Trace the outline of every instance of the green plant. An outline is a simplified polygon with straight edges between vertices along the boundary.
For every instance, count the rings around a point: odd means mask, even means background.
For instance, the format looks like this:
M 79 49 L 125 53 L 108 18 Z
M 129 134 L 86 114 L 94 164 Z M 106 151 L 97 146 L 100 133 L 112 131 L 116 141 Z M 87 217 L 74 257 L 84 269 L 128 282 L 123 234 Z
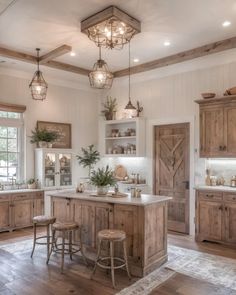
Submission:
M 27 182 L 27 184 L 32 184 L 36 183 L 36 180 L 34 178 L 30 178 Z
M 32 135 L 30 136 L 31 140 L 30 141 L 33 145 L 33 143 L 37 143 L 41 141 L 50 142 L 52 142 L 59 138 L 59 134 L 57 132 L 53 131 L 47 131 L 46 129 L 42 129 L 42 130 L 35 127 L 35 129 L 31 131 Z
M 76 156 L 80 165 L 81 165 L 85 168 L 88 167 L 89 169 L 89 177 L 91 173 L 91 170 L 96 163 L 100 160 L 100 153 L 95 149 L 94 145 L 90 145 L 86 148 L 81 148 L 82 154 L 83 155 L 78 155 Z
M 104 108 L 101 112 L 105 117 L 108 120 L 112 120 L 114 113 L 115 112 L 117 111 L 117 102 L 115 97 L 114 100 L 111 96 L 109 97 L 107 96 L 106 100 L 103 104 L 102 102 L 103 109 Z
M 112 186 L 116 184 L 116 180 L 115 180 L 113 171 L 110 169 L 108 165 L 107 164 L 106 168 L 98 168 L 98 170 L 97 171 L 93 170 L 91 173 L 90 182 L 94 185 L 98 187 L 108 186 L 108 185 Z

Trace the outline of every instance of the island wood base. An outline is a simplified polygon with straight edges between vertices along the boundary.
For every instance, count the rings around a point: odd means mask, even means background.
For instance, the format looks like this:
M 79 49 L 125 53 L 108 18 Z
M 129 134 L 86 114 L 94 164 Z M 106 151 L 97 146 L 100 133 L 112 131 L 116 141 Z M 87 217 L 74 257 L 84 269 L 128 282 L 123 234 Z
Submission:
M 85 254 L 90 259 L 94 260 L 96 256 L 97 246 L 97 234 L 99 230 L 111 228 L 124 230 L 127 235 L 127 249 L 131 274 L 135 276 L 142 277 L 155 269 L 167 261 L 167 203 L 168 199 L 149 204 L 136 205 L 120 204 L 109 202 L 94 201 L 94 197 L 91 201 L 87 199 L 86 200 L 69 196 L 67 197 L 57 196 L 53 195 L 51 201 L 51 205 L 52 213 L 59 221 L 74 220 L 81 226 L 82 231 L 81 236 Z M 123 255 L 122 248 L 118 243 L 115 248 L 116 256 Z M 106 244 L 103 251 L 107 250 Z M 73 238 L 77 240 L 78 236 Z

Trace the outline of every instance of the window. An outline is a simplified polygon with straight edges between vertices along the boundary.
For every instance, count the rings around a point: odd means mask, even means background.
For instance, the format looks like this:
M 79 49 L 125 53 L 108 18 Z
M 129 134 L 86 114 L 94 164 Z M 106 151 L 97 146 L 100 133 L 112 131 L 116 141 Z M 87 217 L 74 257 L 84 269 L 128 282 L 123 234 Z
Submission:
M 0 182 L 9 182 L 14 180 L 18 181 L 22 179 L 23 169 L 23 154 L 22 150 L 23 140 L 23 114 L 16 112 L 0 111 Z

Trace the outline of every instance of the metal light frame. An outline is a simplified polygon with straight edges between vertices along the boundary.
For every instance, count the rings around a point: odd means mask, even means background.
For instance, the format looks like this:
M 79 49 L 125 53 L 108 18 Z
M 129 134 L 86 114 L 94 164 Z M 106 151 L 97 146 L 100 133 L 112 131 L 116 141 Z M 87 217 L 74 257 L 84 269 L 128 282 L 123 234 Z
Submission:
M 33 99 L 42 101 L 46 99 L 48 85 L 44 79 L 43 76 L 42 72 L 39 69 L 39 53 L 40 49 L 38 48 L 36 48 L 37 54 L 37 71 L 35 72 L 33 77 L 29 85 L 29 87 L 31 90 L 31 94 Z
M 131 69 L 130 62 L 130 41 L 129 43 L 129 72 L 128 79 L 129 77 L 128 84 L 129 82 L 128 87 L 128 93 L 129 99 L 127 105 L 125 106 L 125 110 L 135 111 L 136 109 L 132 103 L 131 100 L 131 94 L 130 96 L 131 90 L 130 80 L 131 76 L 131 72 L 130 67 Z
M 92 88 L 103 89 L 110 89 L 112 85 L 113 81 L 113 75 L 109 70 L 107 63 L 101 58 L 101 47 L 99 47 L 99 57 L 98 61 L 94 64 L 93 69 L 89 74 L 88 76 L 89 76 L 90 85 Z
M 81 31 L 88 35 L 89 39 L 93 41 L 98 47 L 102 47 L 112 49 L 122 49 L 124 45 L 130 41 L 134 35 L 141 31 L 141 22 L 126 13 L 115 6 L 111 6 L 87 18 L 81 22 Z

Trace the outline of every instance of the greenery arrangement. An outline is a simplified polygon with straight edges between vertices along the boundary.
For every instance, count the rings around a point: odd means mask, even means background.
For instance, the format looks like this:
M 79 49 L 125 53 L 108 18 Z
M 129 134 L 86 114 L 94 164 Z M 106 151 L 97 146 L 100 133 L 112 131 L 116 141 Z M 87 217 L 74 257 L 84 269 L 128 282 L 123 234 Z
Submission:
M 106 168 L 98 168 L 98 170 L 97 171 L 93 170 L 91 173 L 90 182 L 94 185 L 98 187 L 102 187 L 110 185 L 111 186 L 115 185 L 116 184 L 116 180 L 115 180 L 113 171 L 110 169 L 108 165 L 107 164 Z
M 101 111 L 102 115 L 104 115 L 107 121 L 108 120 L 112 120 L 114 117 L 115 112 L 116 114 L 117 108 L 117 102 L 115 97 L 114 100 L 111 96 L 109 97 L 107 96 L 106 100 L 102 105 L 104 109 Z
M 35 129 L 31 131 L 32 135 L 29 137 L 31 138 L 30 142 L 33 143 L 38 143 L 43 141 L 48 143 L 56 141 L 59 137 L 59 134 L 56 132 L 52 131 L 48 131 L 45 129 L 43 129 L 41 130 L 36 127 Z
M 100 159 L 100 153 L 95 149 L 94 145 L 90 145 L 86 148 L 81 148 L 82 154 L 83 155 L 78 155 L 76 156 L 80 165 L 81 165 L 85 168 L 88 167 L 89 169 L 89 177 L 91 173 L 91 171 L 93 167 Z
M 30 178 L 27 182 L 27 184 L 32 184 L 36 183 L 36 180 L 34 178 Z

